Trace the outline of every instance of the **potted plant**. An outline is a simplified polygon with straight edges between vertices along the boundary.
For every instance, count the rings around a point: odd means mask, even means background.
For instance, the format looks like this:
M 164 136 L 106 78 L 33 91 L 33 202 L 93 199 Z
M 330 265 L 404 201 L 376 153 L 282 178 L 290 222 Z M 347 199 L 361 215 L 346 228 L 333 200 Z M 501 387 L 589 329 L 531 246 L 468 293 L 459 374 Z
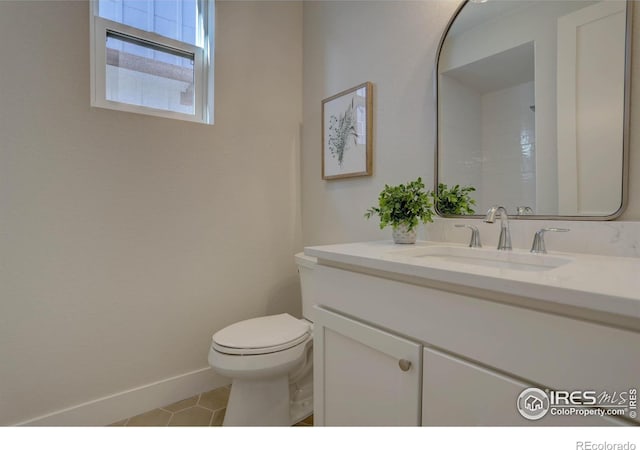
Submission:
M 433 222 L 433 214 L 431 198 L 432 194 L 424 190 L 425 186 L 420 177 L 416 180 L 405 184 L 394 186 L 385 185 L 378 199 L 378 206 L 373 206 L 366 211 L 365 215 L 367 219 L 376 214 L 380 217 L 380 228 L 382 229 L 389 225 L 393 227 L 393 238 L 395 243 L 416 243 L 416 228 L 420 221 L 424 223 Z
M 450 188 L 445 183 L 439 183 L 437 193 L 432 191 L 432 196 L 434 201 L 435 207 L 440 214 L 445 215 L 473 215 L 475 211 L 472 206 L 477 202 L 471 198 L 469 194 L 477 189 L 471 186 L 460 187 L 458 184 Z

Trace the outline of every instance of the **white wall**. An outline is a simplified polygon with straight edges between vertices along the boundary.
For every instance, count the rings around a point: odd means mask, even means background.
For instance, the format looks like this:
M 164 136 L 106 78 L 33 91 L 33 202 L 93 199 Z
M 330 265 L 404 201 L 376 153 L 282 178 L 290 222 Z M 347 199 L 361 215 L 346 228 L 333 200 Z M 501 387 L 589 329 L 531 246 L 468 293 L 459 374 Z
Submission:
M 304 2 L 304 115 L 302 172 L 303 194 L 302 202 L 304 243 L 311 244 L 390 238 L 390 229 L 379 231 L 377 219 L 366 220 L 363 216 L 365 210 L 377 202 L 377 196 L 384 185 L 406 182 L 421 176 L 429 187 L 433 183 L 435 103 L 433 90 L 435 54 L 440 36 L 458 2 L 444 1 L 412 1 L 392 2 L 360 1 L 346 2 L 318 1 Z M 373 176 L 341 180 L 321 181 L 320 107 L 322 99 L 365 81 L 374 83 L 374 147 Z
M 299 282 L 292 254 L 301 249 L 298 166 L 302 97 L 302 5 L 296 2 L 217 2 L 216 77 L 216 124 L 209 126 L 89 107 L 89 10 L 87 1 L 0 1 L 0 321 L 0 424 L 16 423 L 105 396 L 207 367 L 211 333 L 239 319 L 286 311 L 299 314 Z M 211 385 L 221 382 L 211 374 Z

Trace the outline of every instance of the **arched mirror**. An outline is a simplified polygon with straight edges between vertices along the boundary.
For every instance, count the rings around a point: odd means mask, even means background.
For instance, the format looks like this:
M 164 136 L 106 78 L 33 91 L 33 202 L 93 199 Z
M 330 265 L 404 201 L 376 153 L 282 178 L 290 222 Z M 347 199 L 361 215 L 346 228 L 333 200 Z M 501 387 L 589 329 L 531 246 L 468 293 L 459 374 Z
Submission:
M 493 205 L 505 206 L 510 216 L 525 218 L 611 220 L 621 214 L 626 202 L 629 116 L 631 1 L 470 0 L 463 3 L 451 21 L 440 44 L 437 63 L 437 117 L 436 186 L 471 188 L 467 193 L 475 202 L 472 215 L 481 216 Z M 443 210 L 440 202 L 440 215 L 451 216 L 451 212 Z

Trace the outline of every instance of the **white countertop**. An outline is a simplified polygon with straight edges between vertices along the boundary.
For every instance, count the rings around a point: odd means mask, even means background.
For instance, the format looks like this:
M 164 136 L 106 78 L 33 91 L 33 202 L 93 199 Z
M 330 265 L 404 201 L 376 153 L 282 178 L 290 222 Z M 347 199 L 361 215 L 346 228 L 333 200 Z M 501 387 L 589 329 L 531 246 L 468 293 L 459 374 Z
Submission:
M 620 257 L 552 252 L 548 255 L 570 258 L 571 262 L 549 270 L 539 271 L 526 271 L 468 264 L 429 257 L 416 258 L 410 255 L 411 249 L 423 246 L 464 246 L 451 243 L 420 241 L 414 245 L 397 245 L 390 240 L 306 247 L 305 254 L 327 261 L 396 274 L 418 277 L 423 279 L 480 289 L 598 311 L 640 319 L 640 258 Z M 529 254 L 527 250 L 513 249 L 512 254 Z

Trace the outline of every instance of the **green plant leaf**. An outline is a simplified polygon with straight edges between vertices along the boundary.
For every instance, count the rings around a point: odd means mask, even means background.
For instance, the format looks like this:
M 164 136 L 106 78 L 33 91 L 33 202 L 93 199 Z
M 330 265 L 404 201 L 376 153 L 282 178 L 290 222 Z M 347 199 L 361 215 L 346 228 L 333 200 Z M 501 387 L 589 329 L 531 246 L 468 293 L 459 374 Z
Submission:
M 431 199 L 434 197 L 432 192 L 424 190 L 425 186 L 420 177 L 415 180 L 408 183 L 394 186 L 385 185 L 378 198 L 378 206 L 373 206 L 366 211 L 365 216 L 368 219 L 374 215 L 380 216 L 380 228 L 382 229 L 389 225 L 395 228 L 401 224 L 405 224 L 410 231 L 415 228 L 420 222 L 427 223 L 433 221 L 433 204 Z
M 445 183 L 439 183 L 437 193 L 432 192 L 432 197 L 437 208 L 441 214 L 452 215 L 468 215 L 476 213 L 472 207 L 477 202 L 469 195 L 476 190 L 473 186 L 467 186 L 461 187 L 457 184 L 450 188 Z

